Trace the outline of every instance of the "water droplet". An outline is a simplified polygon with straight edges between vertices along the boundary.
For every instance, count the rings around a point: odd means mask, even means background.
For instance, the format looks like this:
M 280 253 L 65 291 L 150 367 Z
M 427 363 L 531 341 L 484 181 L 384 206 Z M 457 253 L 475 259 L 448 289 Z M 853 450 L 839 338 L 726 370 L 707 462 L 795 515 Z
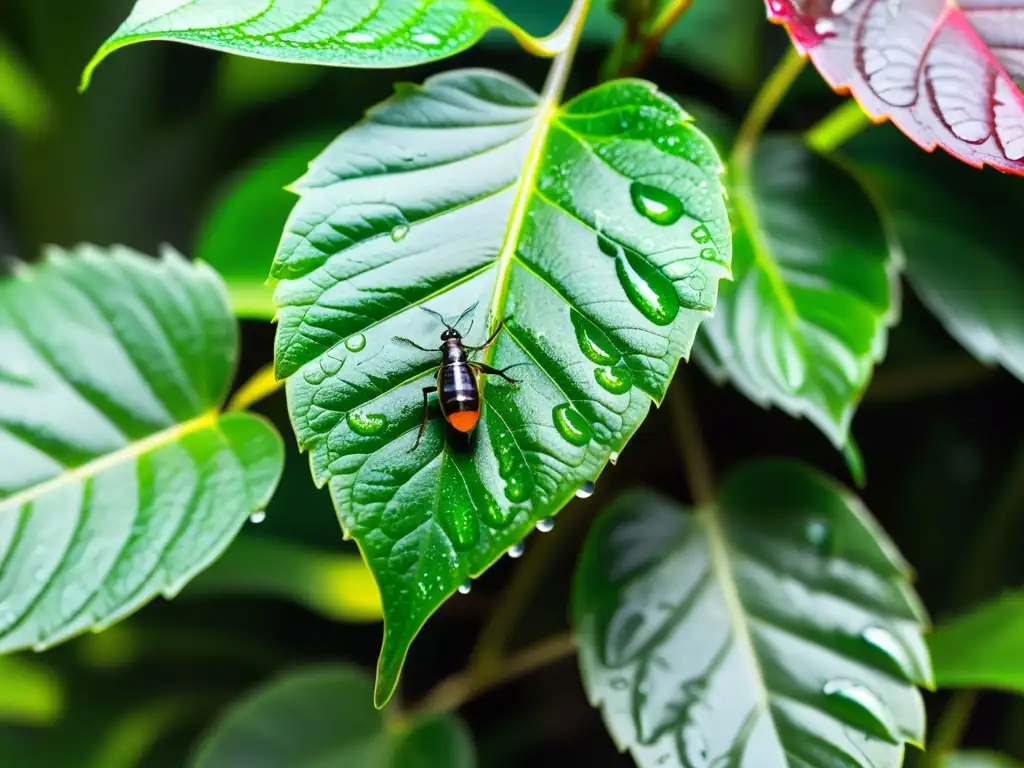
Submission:
M 587 481 L 575 492 L 576 498 L 585 499 L 593 495 L 595 488 L 595 483 L 592 481 Z
M 252 513 L 249 518 L 250 522 L 254 524 L 259 524 L 263 522 L 266 518 L 266 512 L 262 510 L 259 510 Z
M 901 677 L 911 680 L 916 677 L 916 673 L 908 658 L 907 651 L 901 642 L 888 630 L 881 627 L 873 626 L 862 631 L 861 637 L 872 655 L 880 660 L 885 668 Z
M 892 715 L 873 692 L 861 684 L 848 680 L 833 680 L 826 683 L 822 689 L 827 699 L 826 709 L 830 714 L 869 735 L 894 744 L 899 743 L 892 722 Z
M 693 240 L 699 244 L 702 244 L 710 242 L 712 238 L 709 230 L 705 225 L 701 224 L 694 228 L 690 233 Z
M 458 592 L 461 594 L 466 595 L 470 593 L 472 588 L 472 584 L 471 580 L 467 580 L 458 587 Z
M 398 224 L 390 231 L 390 237 L 394 242 L 398 242 L 404 239 L 408 234 L 410 230 L 409 226 L 405 224 Z
M 702 180 L 699 184 L 699 188 L 703 190 L 705 190 L 708 188 L 709 184 L 707 180 Z
M 635 208 L 639 213 L 655 223 L 661 225 L 670 225 L 679 220 L 683 213 L 683 207 L 681 201 L 674 195 L 668 192 L 652 186 L 638 182 L 633 182 L 630 187 L 630 195 Z
M 718 252 L 714 248 L 708 247 L 701 250 L 700 255 L 701 258 L 707 260 L 716 260 L 718 257 Z
M 805 524 L 804 535 L 807 542 L 820 554 L 826 554 L 829 552 L 831 543 L 831 531 L 826 521 L 819 519 L 812 519 Z
M 327 374 L 322 369 L 319 365 L 316 367 L 307 367 L 303 372 L 303 378 L 309 385 L 319 385 L 327 378 Z
M 522 540 L 508 550 L 507 554 L 509 558 L 514 559 L 521 558 L 525 551 L 525 544 Z
M 614 451 L 609 455 L 609 461 L 614 467 L 619 459 L 621 453 Z
M 553 518 L 548 517 L 537 522 L 536 526 L 536 530 L 542 533 L 546 533 L 552 531 L 555 524 Z
M 562 404 L 555 407 L 552 412 L 554 424 L 560 435 L 570 444 L 580 447 L 585 446 L 591 441 L 591 428 L 586 419 L 577 411 L 567 404 Z
M 380 414 L 364 414 L 357 412 L 352 412 L 348 414 L 346 421 L 349 427 L 358 434 L 365 436 L 371 436 L 377 434 L 387 425 L 387 421 L 386 417 Z
M 609 392 L 617 395 L 627 393 L 632 387 L 632 373 L 624 364 L 610 368 L 597 368 L 594 372 L 595 379 L 600 386 Z
M 365 347 L 366 339 L 364 335 L 360 333 L 361 334 L 356 334 L 347 339 L 344 346 L 351 352 L 359 352 Z
M 426 45 L 436 45 L 440 43 L 440 38 L 433 34 L 428 32 L 419 33 L 412 36 L 412 41 L 419 44 Z
M 373 42 L 373 36 L 364 32 L 349 32 L 342 36 L 342 41 L 350 43 L 363 44 Z
M 835 24 L 832 20 L 825 18 L 820 18 L 815 24 L 814 29 L 817 34 L 821 36 L 828 36 L 833 34 L 835 30 Z
M 339 372 L 343 365 L 343 361 L 336 358 L 329 354 L 325 354 L 321 356 L 319 363 L 321 368 L 326 376 L 333 376 Z
M 438 514 L 439 521 L 455 548 L 461 550 L 467 549 L 475 545 L 479 537 L 479 527 L 476 516 L 476 512 L 469 499 L 463 496 L 456 498 L 448 497 L 442 500 Z
M 624 678 L 620 677 L 616 677 L 611 679 L 610 683 L 612 688 L 616 690 L 625 690 L 628 686 L 628 681 Z
M 616 350 L 610 338 L 595 324 L 575 310 L 571 310 L 570 317 L 576 333 L 576 337 L 581 350 L 586 357 L 596 363 L 604 365 L 612 365 L 620 360 L 621 356 Z
M 674 286 L 661 272 L 639 256 L 627 251 L 599 233 L 598 242 L 601 251 L 616 258 L 616 270 L 619 280 L 631 302 L 646 318 L 658 325 L 670 325 L 679 312 L 679 299 Z
M 508 500 L 514 503 L 522 502 L 529 498 L 534 488 L 533 476 L 521 452 L 513 442 L 507 441 L 501 443 L 497 451 L 499 473 L 506 482 L 505 495 Z

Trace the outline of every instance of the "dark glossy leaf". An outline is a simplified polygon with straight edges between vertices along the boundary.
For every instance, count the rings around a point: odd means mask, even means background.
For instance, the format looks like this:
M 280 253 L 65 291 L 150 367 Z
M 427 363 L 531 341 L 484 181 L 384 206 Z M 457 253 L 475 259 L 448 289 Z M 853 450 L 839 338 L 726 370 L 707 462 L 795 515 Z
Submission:
M 295 201 L 295 195 L 286 189 L 287 185 L 304 173 L 308 166 L 309 158 L 324 145 L 326 137 L 297 140 L 273 149 L 232 178 L 218 194 L 212 207 L 199 232 L 195 248 L 196 256 L 210 264 L 225 280 L 236 316 L 245 318 L 269 320 L 274 316 L 273 281 L 269 279 L 269 266 L 279 242 L 281 230 Z
M 293 63 L 353 67 L 391 68 L 420 64 L 448 57 L 473 45 L 491 28 L 504 28 L 528 45 L 532 39 L 485 0 L 254 0 L 138 0 L 128 18 L 99 49 L 82 74 L 82 89 L 87 87 L 94 69 L 108 54 L 133 43 L 154 40 L 176 41 L 235 54 Z
M 1011 592 L 979 607 L 968 614 L 954 618 L 939 626 L 928 639 L 934 662 L 936 681 L 940 687 L 994 688 L 1024 693 L 1024 619 L 1024 592 Z
M 921 147 L 932 151 L 937 145 L 974 167 L 986 164 L 1014 173 L 1024 174 L 1024 96 L 1014 81 L 1024 79 L 1024 27 L 1019 23 L 1024 11 L 1024 0 L 957 0 L 834 0 L 766 0 L 770 19 L 786 25 L 796 46 L 808 54 L 827 81 L 839 92 L 849 91 L 875 120 L 890 119 Z
M 884 355 L 888 325 L 895 320 L 898 260 L 888 244 L 886 231 L 869 198 L 854 179 L 830 161 L 814 153 L 794 139 L 772 137 L 761 142 L 748 178 L 735 171 L 730 181 L 730 197 L 735 210 L 735 282 L 723 284 L 714 317 L 704 324 L 696 351 L 698 361 L 716 379 L 729 381 L 753 401 L 765 406 L 775 405 L 796 416 L 806 415 L 839 447 L 846 445 L 850 422 L 869 380 L 875 363 Z
M 484 69 L 438 75 L 421 86 L 406 86 L 324 150 L 294 187 L 302 196 L 289 221 L 274 267 L 279 308 L 275 360 L 279 376 L 287 376 L 292 420 L 301 446 L 310 451 L 315 481 L 329 484 L 345 530 L 356 538 L 381 588 L 386 623 L 376 700 L 383 704 L 393 691 L 408 646 L 430 614 L 465 581 L 480 574 L 543 519 L 552 516 L 623 447 L 654 401 L 660 401 L 679 359 L 687 355 L 698 325 L 715 303 L 718 279 L 729 274 L 730 241 L 715 150 L 677 105 L 645 81 L 613 81 L 560 106 L 509 77 Z M 504 323 L 493 346 L 473 359 L 510 372 L 517 385 L 492 375 L 483 380 L 481 421 L 468 441 L 435 418 L 413 452 L 424 408 L 423 388 L 433 385 L 441 354 L 394 341 L 400 335 L 436 351 L 443 326 L 421 306 L 453 319 L 472 307 L 460 328 L 478 346 Z
M 465 725 L 452 714 L 414 720 L 399 727 L 388 723 L 384 715 L 371 706 L 372 681 L 359 670 L 341 666 L 324 666 L 291 673 L 266 685 L 232 708 L 200 745 L 195 759 L 195 768 L 348 768 L 471 768 L 477 764 L 470 734 Z
M 87 629 L 104 627 L 129 614 L 159 593 L 171 597 L 218 556 L 251 514 L 265 507 L 281 473 L 284 446 L 275 430 L 261 418 L 244 413 L 217 413 L 230 384 L 237 354 L 237 331 L 222 283 L 208 266 L 189 264 L 169 250 L 159 262 L 120 247 L 104 251 L 82 245 L 71 255 L 53 249 L 40 265 L 22 268 L 0 283 L 0 547 L 0 651 L 51 645 Z
M 631 491 L 605 511 L 590 533 L 574 579 L 572 612 L 585 686 L 620 748 L 629 750 L 639 766 L 756 765 L 760 768 L 805 768 L 809 766 L 879 767 L 900 766 L 904 742 L 923 743 L 925 724 L 923 702 L 915 684 L 929 684 L 931 674 L 922 632 L 923 612 L 908 582 L 908 566 L 857 499 L 817 473 L 791 461 L 762 461 L 745 466 L 724 480 L 714 507 L 689 513 L 670 500 L 649 491 Z

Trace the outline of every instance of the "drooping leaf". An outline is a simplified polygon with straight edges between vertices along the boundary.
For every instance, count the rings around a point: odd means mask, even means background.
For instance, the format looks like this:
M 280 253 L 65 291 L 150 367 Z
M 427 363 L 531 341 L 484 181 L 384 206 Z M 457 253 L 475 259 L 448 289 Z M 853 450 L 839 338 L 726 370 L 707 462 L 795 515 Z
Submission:
M 222 283 L 208 266 L 189 264 L 170 250 L 157 262 L 120 247 L 104 251 L 83 245 L 70 255 L 55 249 L 38 266 L 24 267 L 0 283 L 0 539 L 0 651 L 51 645 L 87 629 L 104 627 L 128 615 L 157 594 L 171 596 L 218 556 L 248 517 L 267 503 L 282 470 L 282 439 L 266 421 L 243 412 L 220 416 L 217 410 L 230 385 L 237 353 L 237 331 Z
M 965 750 L 943 756 L 938 763 L 939 768 L 1021 768 L 1021 763 L 1007 755 L 1000 754 L 995 752 L 976 750 Z
M 922 632 L 923 613 L 908 583 L 908 566 L 857 499 L 829 480 L 795 462 L 771 460 L 747 465 L 725 479 L 713 508 L 688 512 L 667 498 L 642 490 L 628 493 L 599 517 L 590 534 L 575 575 L 572 612 L 584 683 L 621 750 L 628 749 L 643 768 L 702 765 L 756 765 L 760 768 L 799 768 L 828 765 L 879 768 L 901 765 L 904 742 L 922 744 L 925 725 L 923 703 L 915 684 L 928 684 L 931 674 Z
M 1008 593 L 975 609 L 969 613 L 952 619 L 939 626 L 929 638 L 929 646 L 933 657 L 936 681 L 940 687 L 992 688 L 1024 693 L 1024 655 L 1020 652 L 1024 644 L 1024 592 L 1017 591 Z
M 210 264 L 225 280 L 235 313 L 242 318 L 270 320 L 274 314 L 272 282 L 269 278 L 269 268 L 280 239 L 281 230 L 295 201 L 295 195 L 285 188 L 307 169 L 309 158 L 325 144 L 326 137 L 295 140 L 272 150 L 232 178 L 218 194 L 198 234 L 195 249 L 196 256 Z
M 1024 96 L 1015 82 L 1024 79 L 1024 60 L 1019 54 L 1024 45 L 1024 27 L 1019 22 L 1024 10 L 1024 0 L 1008 0 L 996 3 L 989 0 L 840 0 L 831 3 L 818 0 L 766 0 L 770 20 L 786 25 L 797 48 L 808 53 L 825 80 L 838 91 L 851 93 L 874 120 L 890 119 L 915 142 L 931 152 L 937 145 L 974 167 L 986 164 L 1017 174 L 1024 174 Z
M 898 244 L 905 257 L 907 279 L 917 295 L 956 340 L 982 362 L 1001 365 L 1024 381 L 1024 315 L 1021 311 L 1021 298 L 1024 294 L 1024 267 L 1017 238 L 1006 226 L 1020 208 L 1019 178 L 983 173 L 927 157 L 909 157 L 904 153 L 885 152 L 886 144 L 869 136 L 855 149 L 859 167 L 891 223 Z
M 477 765 L 471 735 L 463 722 L 451 714 L 415 719 L 399 728 L 388 725 L 383 714 L 371 707 L 372 681 L 358 669 L 331 665 L 292 672 L 260 688 L 229 711 L 198 747 L 195 768 L 279 768 L 286 766 L 351 766 L 361 768 L 470 768 Z
M 765 406 L 775 405 L 796 416 L 805 415 L 840 448 L 847 442 L 850 422 L 877 361 L 884 355 L 888 325 L 895 320 L 898 260 L 890 247 L 884 226 L 867 195 L 850 175 L 793 139 L 773 137 L 761 141 L 748 176 L 731 169 L 730 198 L 736 212 L 734 282 L 723 285 L 714 317 L 704 324 L 696 351 L 698 361 L 715 379 L 728 380 L 753 401 Z
M 715 304 L 718 279 L 729 274 L 730 241 L 715 150 L 677 105 L 645 81 L 613 81 L 560 106 L 509 77 L 487 70 L 465 70 L 432 77 L 422 86 L 407 86 L 328 147 L 294 186 L 302 197 L 291 217 L 274 266 L 279 323 L 275 354 L 278 376 L 289 376 L 288 397 L 299 444 L 310 451 L 315 480 L 329 485 L 343 526 L 359 543 L 381 589 L 386 621 L 376 700 L 385 703 L 394 688 L 407 648 L 427 617 L 467 579 L 476 577 L 542 520 L 553 515 L 623 447 L 654 401 L 660 401 L 678 361 L 688 353 L 699 322 Z M 441 352 L 422 352 L 392 340 L 399 335 L 436 350 L 442 325 L 421 306 L 452 319 L 473 306 L 461 327 L 469 344 L 480 344 L 503 324 L 494 345 L 474 359 L 509 371 L 517 385 L 492 375 L 483 381 L 481 419 L 468 443 L 433 420 L 416 450 L 413 446 Z
M 384 68 L 410 66 L 445 58 L 472 46 L 490 29 L 503 28 L 528 45 L 533 40 L 486 0 L 242 0 L 138 0 L 127 19 L 100 48 L 83 72 L 81 87 L 84 91 L 97 65 L 112 52 L 134 43 L 153 40 L 177 41 L 234 54 L 292 63 L 352 67 Z

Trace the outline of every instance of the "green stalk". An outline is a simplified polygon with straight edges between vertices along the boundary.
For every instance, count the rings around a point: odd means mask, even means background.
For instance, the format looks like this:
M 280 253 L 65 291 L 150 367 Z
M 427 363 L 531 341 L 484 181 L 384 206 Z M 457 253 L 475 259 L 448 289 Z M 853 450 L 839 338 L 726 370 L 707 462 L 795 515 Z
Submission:
M 830 113 L 805 133 L 805 141 L 813 149 L 824 154 L 833 152 L 873 123 L 871 119 L 854 99 L 850 98 L 842 105 Z

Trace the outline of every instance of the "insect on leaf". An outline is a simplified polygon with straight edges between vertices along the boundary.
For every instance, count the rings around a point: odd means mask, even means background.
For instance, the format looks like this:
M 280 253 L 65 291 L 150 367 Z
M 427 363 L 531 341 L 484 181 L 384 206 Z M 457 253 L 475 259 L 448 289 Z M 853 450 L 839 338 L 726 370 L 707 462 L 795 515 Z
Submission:
M 917 684 L 930 685 L 931 673 L 922 631 L 925 618 L 908 581 L 908 566 L 858 500 L 823 476 L 793 461 L 768 460 L 745 465 L 725 479 L 713 506 L 692 512 L 649 490 L 630 491 L 606 510 L 591 529 L 574 579 L 572 613 L 584 684 L 620 749 L 629 750 L 641 768 L 711 766 L 899 768 L 905 743 L 922 744 L 926 718 Z
M 1024 0 L 833 0 L 766 0 L 770 20 L 786 25 L 797 48 L 807 51 L 820 72 L 835 90 L 851 93 L 874 120 L 890 119 L 911 139 L 929 151 L 939 146 L 973 166 L 988 165 L 1017 174 L 1024 174 L 1024 95 L 1016 84 L 1024 78 L 1024 62 L 1019 53 L 1024 46 Z
M 507 76 L 482 69 L 436 75 L 421 86 L 406 85 L 326 149 L 294 187 L 302 197 L 291 215 L 274 266 L 279 321 L 275 358 L 279 377 L 288 376 L 289 408 L 300 446 L 309 450 L 315 480 L 329 485 L 344 529 L 356 539 L 381 589 L 386 633 L 378 670 L 377 704 L 389 699 L 409 645 L 428 616 L 470 578 L 476 576 L 596 478 L 612 454 L 620 452 L 655 400 L 659 402 L 680 359 L 688 354 L 699 323 L 715 305 L 718 280 L 729 274 L 730 238 L 716 152 L 679 106 L 643 80 L 613 81 L 560 105 Z M 473 359 L 510 372 L 518 385 L 492 375 L 481 382 L 483 406 L 479 424 L 468 440 L 446 432 L 443 420 L 433 419 L 420 445 L 411 451 L 441 355 L 394 342 L 395 335 L 437 348 L 444 325 L 419 307 L 435 310 L 451 321 L 475 305 L 460 328 L 468 345 L 478 345 L 501 326 L 494 345 Z
M 208 266 L 190 264 L 169 250 L 159 262 L 120 247 L 106 251 L 82 245 L 72 255 L 55 249 L 40 265 L 19 268 L 14 276 L 0 280 L 0 529 L 0 652 L 51 645 L 88 629 L 103 628 L 128 615 L 157 594 L 173 595 L 221 553 L 250 515 L 266 505 L 283 469 L 283 443 L 274 429 L 261 418 L 245 413 L 218 413 L 231 382 L 238 352 L 237 329 L 222 282 Z

